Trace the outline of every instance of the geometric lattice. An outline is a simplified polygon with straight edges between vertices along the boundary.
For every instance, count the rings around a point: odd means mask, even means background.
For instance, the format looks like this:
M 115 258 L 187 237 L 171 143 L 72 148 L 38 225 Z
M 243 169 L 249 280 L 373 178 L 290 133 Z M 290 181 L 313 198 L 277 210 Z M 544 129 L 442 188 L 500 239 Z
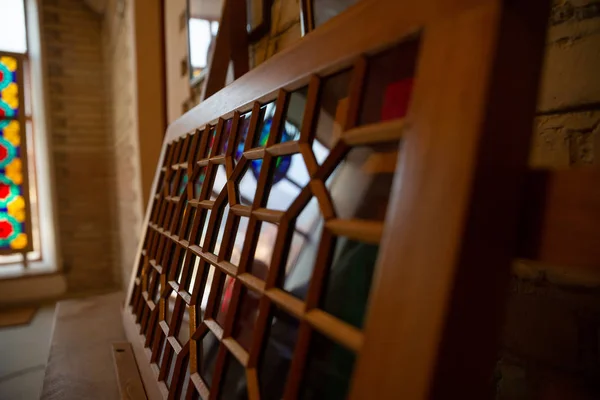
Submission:
M 292 393 L 311 398 L 344 398 L 348 389 L 356 353 L 360 350 L 371 280 L 373 276 L 401 139 L 402 123 L 412 88 L 412 67 L 401 76 L 387 75 L 376 94 L 362 91 L 369 63 L 376 67 L 377 59 L 360 58 L 351 69 L 326 76 L 312 76 L 309 85 L 290 93 L 281 89 L 269 102 L 255 102 L 169 144 L 159 174 L 134 285 L 129 304 L 149 352 L 151 363 L 166 398 L 283 398 Z M 360 121 L 375 114 L 377 123 Z M 370 114 L 361 113 L 368 106 Z

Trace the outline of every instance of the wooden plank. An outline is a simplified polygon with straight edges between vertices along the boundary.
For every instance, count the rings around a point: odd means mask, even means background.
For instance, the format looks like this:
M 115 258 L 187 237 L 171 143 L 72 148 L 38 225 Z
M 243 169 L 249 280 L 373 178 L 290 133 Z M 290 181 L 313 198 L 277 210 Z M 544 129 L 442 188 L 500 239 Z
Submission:
M 600 168 L 582 168 L 571 170 L 554 171 L 538 170 L 529 172 L 523 194 L 525 201 L 522 213 L 518 257 L 525 258 L 562 266 L 591 268 L 600 272 L 600 188 Z
M 136 362 L 132 347 L 129 342 L 118 342 L 112 344 L 112 351 L 115 370 L 118 380 L 121 399 L 126 400 L 138 400 L 147 399 L 139 371 Z

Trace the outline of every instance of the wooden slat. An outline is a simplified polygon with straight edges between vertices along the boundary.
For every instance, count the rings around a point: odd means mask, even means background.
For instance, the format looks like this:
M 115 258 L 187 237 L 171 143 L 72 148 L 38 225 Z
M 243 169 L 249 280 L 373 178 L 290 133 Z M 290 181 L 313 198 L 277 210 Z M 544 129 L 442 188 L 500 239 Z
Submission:
M 203 323 L 204 323 L 217 338 L 218 340 L 222 340 L 223 332 L 222 328 L 220 326 L 215 320 L 211 319 L 205 319 Z
M 230 337 L 231 338 L 225 338 L 222 342 L 243 366 L 246 367 L 248 363 L 248 353 L 237 341 Z
M 600 168 L 583 168 L 574 170 L 554 171 L 537 170 L 529 172 L 523 195 L 526 202 L 522 213 L 518 257 L 526 258 L 556 265 L 600 269 Z
M 257 373 L 256 368 L 246 368 L 246 377 L 248 393 L 248 400 L 260 400 L 260 392 Z
M 349 130 L 343 133 L 343 139 L 347 144 L 352 146 L 388 142 L 392 142 L 400 139 L 403 134 L 405 123 L 403 119 L 360 126 Z
M 267 148 L 266 151 L 270 154 L 274 156 L 279 156 L 292 154 L 297 153 L 300 151 L 299 143 L 294 141 L 286 142 L 274 144 L 274 145 Z
M 262 280 L 249 273 L 244 273 L 239 275 L 236 277 L 248 287 L 260 293 L 264 292 L 265 284 Z
M 360 330 L 357 329 L 318 309 L 314 309 L 305 314 L 304 319 L 312 326 L 316 329 L 337 342 L 356 352 L 360 352 L 363 341 L 363 335 Z
M 252 215 L 254 215 L 258 220 L 263 221 L 274 223 L 279 223 L 284 214 L 283 211 L 260 208 L 252 211 Z
M 236 215 L 240 216 L 249 217 L 250 217 L 252 211 L 250 206 L 243 205 L 239 204 L 233 205 L 235 206 L 230 207 L 230 211 Z
M 265 150 L 264 148 L 255 148 L 244 152 L 243 154 L 246 159 L 251 160 L 260 159 L 264 158 Z
M 231 276 L 234 276 L 237 272 L 237 267 L 231 263 L 227 261 L 223 260 L 224 261 L 219 261 L 214 264 L 226 273 Z
M 295 297 L 284 291 L 277 288 L 273 288 L 266 291 L 266 295 L 275 303 L 282 308 L 289 312 L 297 318 L 302 318 L 304 314 L 305 306 L 303 302 Z
M 194 384 L 200 395 L 202 399 L 209 399 L 209 390 L 206 384 L 202 379 L 198 373 L 195 373 L 190 376 L 191 380 Z
M 344 236 L 349 238 L 355 240 L 367 243 L 376 244 L 380 242 L 383 230 L 383 223 L 378 221 L 372 221 L 353 219 L 349 220 L 339 219 L 333 219 L 325 222 L 325 227 L 333 233 L 339 236 Z
M 172 336 L 168 336 L 167 339 L 168 342 L 172 347 L 175 354 L 174 356 L 179 354 L 182 350 L 182 346 L 181 345 L 176 338 Z

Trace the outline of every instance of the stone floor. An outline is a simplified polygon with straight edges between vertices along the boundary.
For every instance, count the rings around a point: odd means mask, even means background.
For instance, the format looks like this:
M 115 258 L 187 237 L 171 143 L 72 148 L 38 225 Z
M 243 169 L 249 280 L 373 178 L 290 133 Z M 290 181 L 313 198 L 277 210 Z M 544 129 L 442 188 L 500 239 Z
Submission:
M 29 325 L 0 329 L 0 400 L 34 400 L 39 399 L 43 383 L 46 365 L 48 358 L 53 327 L 55 304 L 42 306 L 38 311 Z

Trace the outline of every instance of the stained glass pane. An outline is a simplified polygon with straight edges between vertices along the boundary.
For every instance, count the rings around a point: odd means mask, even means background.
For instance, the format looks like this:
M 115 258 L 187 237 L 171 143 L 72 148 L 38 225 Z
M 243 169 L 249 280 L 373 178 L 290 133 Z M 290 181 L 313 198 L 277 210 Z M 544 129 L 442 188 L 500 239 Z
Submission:
M 27 247 L 29 239 L 26 233 L 26 206 L 24 188 L 23 164 L 22 155 L 20 123 L 15 120 L 0 120 L 0 251 L 18 251 Z
M 23 0 L 0 0 L 0 50 L 17 53 L 25 53 L 27 49 L 25 17 Z
M 19 100 L 19 91 L 17 78 L 17 61 L 15 58 L 8 56 L 0 56 L 0 118 L 10 118 L 18 116 Z

